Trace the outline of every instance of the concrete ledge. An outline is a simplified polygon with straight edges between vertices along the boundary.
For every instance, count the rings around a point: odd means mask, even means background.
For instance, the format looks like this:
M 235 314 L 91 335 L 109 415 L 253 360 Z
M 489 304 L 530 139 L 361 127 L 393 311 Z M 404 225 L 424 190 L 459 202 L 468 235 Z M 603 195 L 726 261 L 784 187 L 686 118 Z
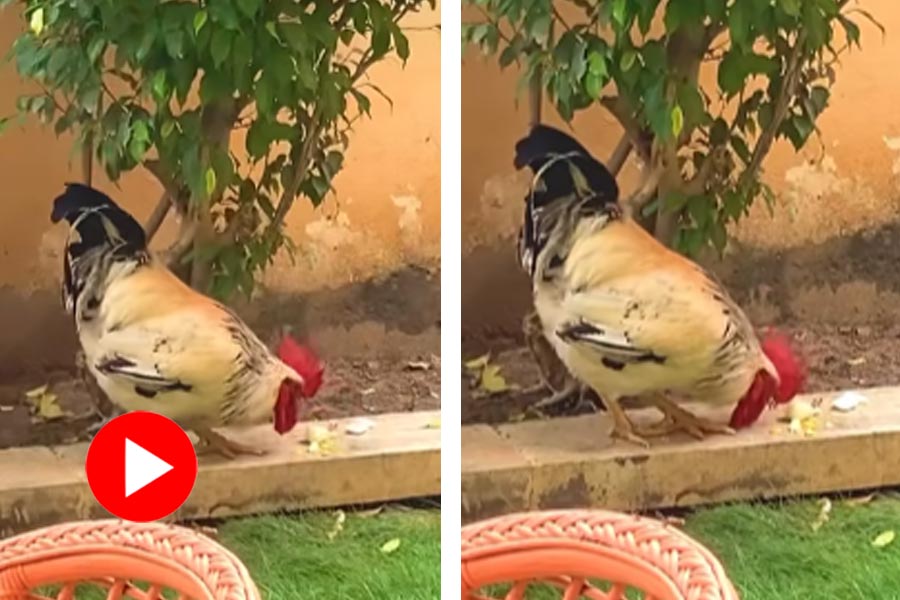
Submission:
M 394 500 L 440 494 L 440 430 L 434 427 L 439 411 L 373 415 L 375 426 L 362 436 L 344 434 L 344 421 L 338 421 L 335 452 L 311 455 L 302 441 L 306 439 L 306 426 L 301 425 L 284 437 L 274 436 L 270 426 L 224 432 L 230 437 L 266 448 L 269 452 L 264 457 L 242 457 L 231 462 L 217 457 L 201 457 L 198 478 L 191 496 L 174 517 L 178 519 L 206 518 Z M 0 450 L 0 538 L 24 530 L 70 520 L 110 516 L 95 500 L 87 484 L 83 466 L 88 444 L 51 448 L 35 447 Z
M 712 436 L 700 442 L 686 436 L 655 440 L 649 450 L 609 439 L 610 422 L 605 414 L 527 422 L 491 427 L 481 425 L 462 428 L 462 508 L 464 522 L 520 510 L 574 507 L 598 507 L 628 511 L 889 486 L 900 484 L 900 387 L 861 390 L 870 401 L 849 414 L 824 410 L 824 421 L 832 424 L 810 437 L 788 433 L 771 411 L 752 428 L 731 436 Z M 727 421 L 729 412 L 695 405 L 687 407 L 697 413 Z M 636 421 L 654 421 L 660 413 L 647 409 L 631 412 Z M 805 399 L 823 398 L 822 407 L 830 407 L 834 394 L 814 394 Z

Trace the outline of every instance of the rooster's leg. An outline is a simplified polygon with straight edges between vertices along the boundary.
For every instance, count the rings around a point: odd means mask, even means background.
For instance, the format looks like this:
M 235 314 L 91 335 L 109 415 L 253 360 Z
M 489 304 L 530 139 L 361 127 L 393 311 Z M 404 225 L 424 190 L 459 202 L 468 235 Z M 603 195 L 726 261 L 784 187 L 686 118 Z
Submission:
M 610 415 L 614 422 L 614 426 L 610 434 L 611 438 L 616 438 L 639 445 L 643 447 L 649 447 L 649 443 L 639 433 L 624 411 L 617 399 L 603 397 L 603 401 L 607 408 Z
M 263 456 L 265 451 L 233 441 L 207 428 L 196 428 L 195 432 L 200 439 L 197 449 L 197 456 L 216 452 L 229 459 L 235 458 L 239 455 Z
M 533 407 L 537 409 L 544 408 L 570 399 L 577 394 L 581 393 L 583 387 L 568 371 L 545 336 L 542 324 L 536 311 L 532 311 L 523 319 L 523 333 L 530 352 L 538 367 L 538 371 L 541 382 L 539 388 L 548 389 L 553 393 Z
M 657 423 L 638 429 L 641 435 L 648 437 L 667 435 L 674 432 L 683 431 L 698 439 L 703 439 L 707 433 L 735 434 L 734 430 L 726 424 L 699 417 L 680 407 L 676 403 L 661 395 L 656 395 L 649 400 L 664 413 L 663 419 Z

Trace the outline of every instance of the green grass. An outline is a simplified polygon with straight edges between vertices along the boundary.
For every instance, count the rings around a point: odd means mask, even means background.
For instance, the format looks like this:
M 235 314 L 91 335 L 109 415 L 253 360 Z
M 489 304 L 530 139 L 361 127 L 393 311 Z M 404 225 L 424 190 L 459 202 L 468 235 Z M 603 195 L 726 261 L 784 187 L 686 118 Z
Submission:
M 332 539 L 328 539 L 336 521 L 334 512 L 308 513 L 292 516 L 268 516 L 225 521 L 218 529 L 219 541 L 236 553 L 248 568 L 266 600 L 376 600 L 433 600 L 440 597 L 440 514 L 438 510 L 386 510 L 374 516 L 361 516 L 348 511 L 342 530 Z M 386 554 L 381 549 L 385 543 L 395 538 L 400 540 L 400 547 Z
M 744 600 L 785 600 L 821 598 L 839 598 L 843 600 L 900 600 L 900 500 L 886 497 L 861 506 L 852 506 L 839 499 L 834 500 L 830 520 L 815 532 L 811 526 L 821 509 L 815 500 L 763 505 L 736 504 L 699 511 L 688 517 L 685 528 L 688 533 L 709 547 L 721 560 Z M 870 541 L 887 529 L 897 530 L 898 539 L 884 548 L 874 548 Z
M 868 504 L 855 506 L 840 499 L 833 499 L 830 519 L 815 532 L 812 527 L 820 512 L 818 500 L 806 500 L 774 504 L 734 504 L 696 511 L 688 516 L 684 528 L 688 533 L 711 549 L 722 561 L 730 578 L 736 584 L 742 600 L 900 600 L 900 498 L 876 499 Z M 561 593 L 545 586 L 533 585 L 525 595 L 528 600 L 558 600 Z M 872 547 L 872 540 L 885 530 L 895 530 L 898 536 L 894 542 L 883 548 Z M 509 586 L 495 586 L 489 590 L 493 597 L 502 598 Z M 638 591 L 626 595 L 631 600 L 644 598 Z

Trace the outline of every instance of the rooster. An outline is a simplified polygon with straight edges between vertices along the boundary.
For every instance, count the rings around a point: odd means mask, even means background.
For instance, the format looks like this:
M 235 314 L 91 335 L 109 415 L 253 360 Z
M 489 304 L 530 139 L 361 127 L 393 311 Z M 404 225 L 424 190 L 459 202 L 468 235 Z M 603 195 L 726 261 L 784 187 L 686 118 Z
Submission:
M 623 213 L 618 202 L 618 189 L 613 175 L 570 135 L 540 124 L 516 144 L 515 168 L 530 167 L 534 180 L 525 201 L 524 221 L 517 240 L 520 264 L 531 277 L 535 307 L 543 333 L 570 374 L 600 395 L 614 422 L 612 436 L 647 446 L 646 438 L 681 430 L 701 439 L 706 433 L 732 433 L 757 421 L 766 406 L 788 402 L 801 390 L 805 377 L 804 368 L 785 337 L 773 331 L 760 343 L 748 318 L 712 275 L 690 260 L 664 246 Z M 665 417 L 657 423 L 641 427 L 632 423 L 619 403 L 628 398 L 640 398 L 659 408 Z M 728 424 L 695 416 L 677 403 L 685 397 L 717 405 L 735 406 Z
M 312 352 L 285 335 L 275 357 L 258 338 L 231 310 L 185 285 L 147 247 L 145 233 L 137 221 L 102 192 L 83 184 L 67 184 L 65 192 L 54 200 L 50 221 L 56 223 L 64 219 L 70 224 L 64 260 L 63 297 L 67 310 L 72 314 L 88 370 L 112 402 L 126 411 L 145 410 L 165 415 L 199 435 L 202 451 L 214 450 L 228 457 L 262 452 L 217 434 L 212 428 L 229 425 L 249 425 L 273 420 L 275 431 L 284 435 L 297 423 L 297 402 L 314 395 L 322 382 L 324 368 Z

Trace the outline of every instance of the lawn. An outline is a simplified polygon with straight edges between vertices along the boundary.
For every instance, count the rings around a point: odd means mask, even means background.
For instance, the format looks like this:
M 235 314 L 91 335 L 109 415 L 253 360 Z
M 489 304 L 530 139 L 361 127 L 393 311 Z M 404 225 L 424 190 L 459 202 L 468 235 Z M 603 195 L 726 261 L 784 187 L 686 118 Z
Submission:
M 237 554 L 248 568 L 266 600 L 368 600 L 372 599 L 433 600 L 440 598 L 440 510 L 387 509 L 376 514 L 347 512 L 340 530 L 336 530 L 338 519 L 335 512 L 317 512 L 286 516 L 266 516 L 225 521 L 218 528 L 218 540 Z
M 817 500 L 762 504 L 735 504 L 700 510 L 688 514 L 684 527 L 688 533 L 709 547 L 722 561 L 743 600 L 808 600 L 815 599 L 868 600 L 900 600 L 900 496 L 872 500 L 866 504 L 833 498 L 829 519 L 814 531 L 812 526 L 819 518 L 821 506 Z M 535 585 L 528 589 L 527 600 L 559 600 L 559 592 L 545 586 Z M 874 547 L 872 541 L 888 530 L 897 530 L 897 539 L 882 547 Z M 508 589 L 509 585 L 498 585 L 489 590 L 491 597 L 502 598 Z M 639 600 L 643 595 L 630 589 L 626 595 L 629 600 Z M 599 582 L 593 582 L 604 589 L 609 587 Z
M 815 532 L 812 526 L 820 512 L 820 504 L 814 500 L 775 504 L 736 504 L 695 512 L 687 518 L 685 530 L 712 549 L 723 562 L 730 577 L 737 586 L 743 600 L 786 600 L 818 598 L 840 598 L 844 600 L 900 600 L 900 499 L 887 497 L 862 505 L 856 505 L 840 499 L 833 499 L 830 519 Z M 897 530 L 898 539 L 884 547 L 873 547 L 872 540 L 887 530 Z

